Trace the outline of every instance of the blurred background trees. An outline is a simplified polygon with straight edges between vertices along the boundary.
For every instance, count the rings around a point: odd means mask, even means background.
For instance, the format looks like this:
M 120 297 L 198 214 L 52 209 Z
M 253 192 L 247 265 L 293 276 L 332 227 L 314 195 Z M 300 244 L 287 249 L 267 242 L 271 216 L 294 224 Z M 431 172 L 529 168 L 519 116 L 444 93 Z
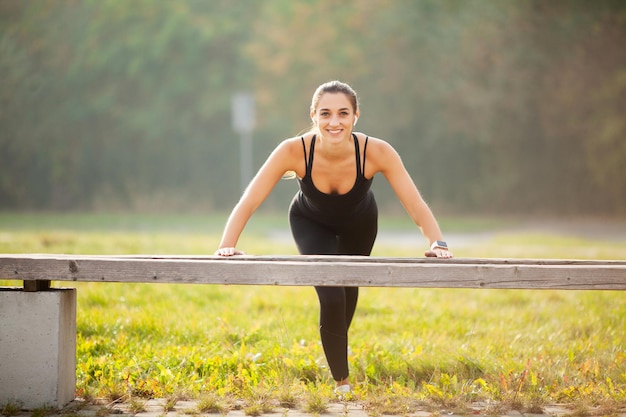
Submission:
M 0 210 L 219 210 L 231 208 L 239 196 L 239 140 L 231 125 L 231 96 L 239 90 L 253 91 L 257 101 L 257 128 L 254 135 L 255 171 L 278 142 L 308 128 L 310 98 L 318 84 L 336 78 L 350 83 L 360 95 L 362 116 L 357 130 L 388 140 L 399 152 L 426 199 L 441 212 L 460 213 L 626 216 L 626 3 L 620 0 L 522 0 L 514 2 L 442 0 L 277 0 L 257 1 L 235 0 L 186 1 L 58 0 L 36 1 L 0 0 Z M 265 206 L 282 211 L 298 186 L 292 181 L 283 181 Z M 382 177 L 374 182 L 381 209 L 394 212 L 399 206 Z

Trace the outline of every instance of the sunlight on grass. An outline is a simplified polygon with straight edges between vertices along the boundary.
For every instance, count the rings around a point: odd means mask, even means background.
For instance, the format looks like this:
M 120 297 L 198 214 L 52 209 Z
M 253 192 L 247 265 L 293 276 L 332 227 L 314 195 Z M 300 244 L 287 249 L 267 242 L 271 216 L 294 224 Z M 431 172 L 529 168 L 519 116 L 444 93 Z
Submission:
M 607 401 L 626 403 L 626 295 L 619 291 L 553 291 L 363 288 L 350 338 L 350 363 L 355 392 L 372 414 L 390 412 L 389 397 L 406 414 L 418 404 L 452 408 L 478 400 L 528 406 L 550 402 L 598 404 Z M 182 393 L 206 400 L 208 408 L 224 410 L 233 399 L 242 400 L 249 411 L 265 410 L 272 401 L 324 409 L 332 382 L 319 341 L 317 296 L 311 287 L 289 287 L 91 283 L 61 283 L 78 287 L 77 394 L 87 397 L 167 397 Z M 28 216 L 12 216 L 0 215 L 0 253 L 155 254 L 212 254 L 219 240 L 222 217 L 170 220 L 166 217 L 146 219 L 141 227 L 131 219 L 112 217 L 54 221 L 54 216 L 29 222 Z M 626 259 L 626 243 L 516 230 L 481 236 L 477 245 L 465 244 L 454 251 L 461 257 L 601 259 Z M 268 239 L 268 233 L 283 223 L 273 217 L 264 226 L 261 218 L 241 240 L 241 247 L 253 254 L 295 254 L 294 245 L 285 239 Z M 424 249 L 417 245 L 397 246 L 386 243 L 377 245 L 374 256 L 420 257 Z M 394 232 L 400 223 L 393 221 L 387 230 Z M 284 395 L 285 387 L 300 398 Z M 0 281 L 1 285 L 16 285 L 20 282 Z M 464 229 L 475 230 L 476 220 Z

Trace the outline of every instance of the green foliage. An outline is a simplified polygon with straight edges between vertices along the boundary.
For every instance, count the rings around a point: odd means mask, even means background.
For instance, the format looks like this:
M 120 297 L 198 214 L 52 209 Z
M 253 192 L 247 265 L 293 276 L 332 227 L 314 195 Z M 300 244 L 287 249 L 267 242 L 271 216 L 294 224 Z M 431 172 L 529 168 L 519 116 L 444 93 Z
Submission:
M 280 139 L 294 135 L 309 125 L 308 104 L 315 86 L 330 79 L 342 79 L 353 84 L 361 96 L 362 114 L 358 129 L 390 141 L 397 149 L 428 201 L 450 211 L 623 215 L 625 209 L 626 153 L 623 118 L 626 58 L 622 52 L 626 31 L 624 2 L 614 1 L 529 0 L 522 2 L 434 0 L 300 1 L 279 0 L 268 2 L 234 0 L 157 2 L 106 0 L 0 1 L 0 106 L 0 209 L 137 209 L 188 211 L 231 207 L 239 196 L 238 137 L 231 130 L 230 102 L 233 92 L 252 89 L 257 100 L 258 126 L 253 138 L 257 168 Z M 284 207 L 296 185 L 281 183 L 266 207 Z M 391 189 L 375 182 L 381 206 L 392 211 L 396 206 Z
M 228 406 L 224 404 L 224 399 L 214 393 L 209 393 L 201 396 L 198 402 L 197 408 L 200 413 L 225 414 L 225 412 L 228 408 Z
M 2 404 L 0 410 L 0 414 L 1 414 L 6 417 L 10 417 L 18 415 L 21 413 L 21 404 L 13 402 L 9 402 L 5 404 Z
M 2 125 L 8 127 L 2 138 L 6 159 L 3 164 L 5 207 L 52 207 L 61 208 L 90 207 L 106 203 L 110 197 L 122 204 L 135 204 L 155 192 L 171 203 L 181 200 L 179 185 L 186 182 L 186 199 L 199 188 L 212 190 L 216 195 L 225 194 L 237 181 L 229 184 L 216 174 L 233 164 L 225 150 L 232 137 L 228 119 L 230 93 L 245 81 L 237 68 L 246 63 L 237 53 L 237 44 L 245 34 L 246 28 L 235 23 L 254 13 L 254 7 L 230 5 L 226 2 L 193 3 L 189 2 L 165 3 L 141 2 L 132 5 L 117 1 L 53 1 L 9 7 L 2 46 L 19 52 L 19 56 L 3 53 L 3 63 L 10 67 L 24 68 L 8 81 L 6 93 L 21 100 L 2 113 Z M 225 154 L 213 160 L 213 170 L 207 170 L 208 155 Z M 32 187 L 30 192 L 21 191 L 16 185 Z M 197 202 L 206 204 L 208 197 Z
M 309 389 L 305 398 L 304 411 L 314 415 L 318 415 L 326 413 L 328 409 L 328 398 L 322 391 L 314 389 Z

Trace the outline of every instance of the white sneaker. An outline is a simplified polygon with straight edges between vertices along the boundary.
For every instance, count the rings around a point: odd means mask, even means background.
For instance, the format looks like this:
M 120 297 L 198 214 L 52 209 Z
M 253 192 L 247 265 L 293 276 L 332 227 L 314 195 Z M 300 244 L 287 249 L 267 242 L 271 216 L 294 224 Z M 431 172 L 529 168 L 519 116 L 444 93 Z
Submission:
M 352 391 L 350 384 L 345 384 L 343 385 L 337 386 L 334 391 L 338 396 L 342 397 L 353 392 Z

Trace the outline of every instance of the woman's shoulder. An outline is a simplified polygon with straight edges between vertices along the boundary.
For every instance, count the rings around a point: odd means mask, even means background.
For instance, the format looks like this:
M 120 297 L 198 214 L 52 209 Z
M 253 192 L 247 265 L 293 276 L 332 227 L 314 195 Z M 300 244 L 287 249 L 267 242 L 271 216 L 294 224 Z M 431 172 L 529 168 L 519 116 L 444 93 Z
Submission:
M 371 177 L 378 172 L 386 171 L 392 167 L 398 165 L 399 160 L 399 156 L 396 150 L 386 140 L 366 135 L 362 133 L 356 133 L 359 142 L 364 142 L 367 137 L 366 166 L 366 176 Z
M 358 132 L 354 132 L 360 142 L 364 144 L 367 140 L 367 150 L 376 150 L 376 153 L 382 152 L 386 152 L 390 151 L 395 152 L 393 147 L 386 140 L 370 136 L 364 133 Z
M 283 139 L 276 147 L 274 152 L 280 153 L 281 155 L 295 157 L 301 157 L 303 150 L 303 146 L 302 142 L 304 137 L 304 139 L 308 149 L 308 143 L 310 143 L 310 136 L 307 141 L 307 136 L 306 134 L 302 136 L 297 136 L 289 138 Z
M 306 133 L 304 134 L 284 139 L 280 142 L 279 146 L 292 146 L 296 145 L 302 147 L 302 143 L 303 139 L 305 143 L 309 143 L 314 135 L 313 133 Z

